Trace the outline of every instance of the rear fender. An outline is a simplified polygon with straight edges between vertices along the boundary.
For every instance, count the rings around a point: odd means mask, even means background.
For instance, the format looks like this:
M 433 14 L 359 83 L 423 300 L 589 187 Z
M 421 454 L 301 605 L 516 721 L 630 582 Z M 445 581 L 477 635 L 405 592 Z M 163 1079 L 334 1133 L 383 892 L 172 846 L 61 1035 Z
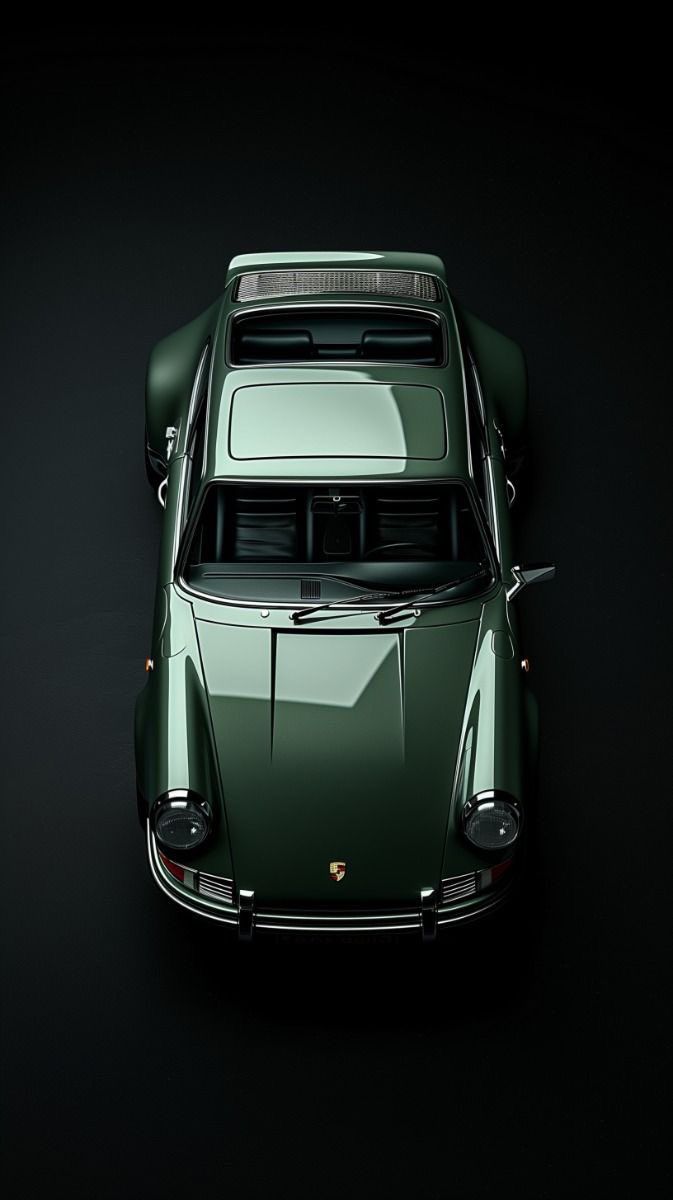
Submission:
M 456 311 L 474 355 L 490 423 L 495 421 L 502 432 L 509 458 L 521 454 L 525 446 L 526 438 L 528 386 L 526 364 L 523 350 L 518 344 L 461 307 L 455 304 Z
M 166 464 L 166 428 L 173 426 L 178 427 L 187 414 L 195 373 L 206 342 L 215 332 L 221 301 L 219 300 L 205 312 L 158 343 L 151 352 L 146 373 L 146 405 L 145 409 L 147 450 L 154 469 Z

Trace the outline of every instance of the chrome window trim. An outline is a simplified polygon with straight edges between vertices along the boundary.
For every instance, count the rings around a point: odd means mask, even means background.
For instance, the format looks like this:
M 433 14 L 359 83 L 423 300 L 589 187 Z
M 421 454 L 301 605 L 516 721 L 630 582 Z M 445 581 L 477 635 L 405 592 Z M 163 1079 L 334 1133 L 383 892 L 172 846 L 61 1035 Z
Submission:
M 210 403 L 215 354 L 211 352 L 213 348 L 212 340 L 209 336 L 204 347 L 197 369 L 192 389 L 187 424 L 184 453 L 188 460 L 187 478 L 185 491 L 188 496 L 191 480 L 191 472 L 193 463 L 192 454 L 192 422 L 197 415 L 196 408 L 199 389 L 202 381 L 203 369 L 206 358 L 209 354 L 207 388 L 204 402 L 205 406 L 204 425 L 204 452 L 200 480 L 202 481 L 205 473 L 208 429 L 210 414 Z M 186 504 L 178 515 L 179 520 L 177 524 L 181 537 L 187 517 L 187 507 Z
M 487 418 L 480 378 L 476 362 L 474 358 L 471 350 L 468 345 L 468 354 L 471 368 L 475 382 L 478 397 L 480 414 L 485 433 L 487 429 Z
M 449 366 L 450 358 L 450 344 L 445 317 L 442 311 L 428 309 L 416 304 L 401 304 L 397 302 L 373 301 L 317 301 L 312 298 L 306 302 L 293 302 L 262 304 L 252 310 L 233 310 L 227 315 L 225 331 L 225 365 L 233 371 L 262 369 L 280 366 L 320 369 L 324 367 L 340 368 L 346 370 L 363 362 L 394 367 L 404 366 L 416 370 L 419 366 L 431 370 L 442 370 Z M 280 360 L 254 364 L 236 364 L 231 361 L 232 327 L 235 321 L 241 319 L 243 315 L 274 313 L 294 309 L 299 311 L 310 310 L 320 310 L 327 309 L 368 309 L 383 310 L 404 315 L 419 314 L 435 321 L 441 328 L 443 356 L 440 364 L 407 364 L 386 360 L 326 360 Z
M 192 430 L 192 423 L 194 419 L 199 390 L 202 380 L 204 367 L 211 344 L 211 339 L 209 338 L 206 343 L 201 354 L 193 382 L 189 405 L 186 425 L 185 442 L 185 452 L 189 453 L 189 446 Z M 212 372 L 212 365 L 209 373 L 208 392 L 210 389 L 210 375 Z
M 484 461 L 487 466 L 486 475 L 488 512 L 484 513 L 493 541 L 498 567 L 502 565 L 501 540 L 495 498 L 495 488 L 493 476 L 493 468 L 488 437 L 488 429 L 485 405 L 478 369 L 468 346 L 467 348 L 469 363 L 476 386 L 482 423 L 486 440 L 486 456 Z M 474 460 L 472 452 L 472 442 L 470 431 L 468 393 L 462 340 L 451 296 L 447 288 L 447 298 L 453 320 L 454 330 L 459 353 L 463 386 L 466 438 L 468 454 L 468 469 L 475 492 L 478 496 L 474 473 Z M 479 511 L 484 511 L 479 497 Z
M 190 459 L 184 454 L 173 461 L 180 464 L 179 470 L 180 474 L 178 487 L 179 487 L 176 509 L 176 515 L 173 534 L 173 544 L 171 556 L 171 574 L 174 575 L 180 549 L 182 534 L 184 530 L 186 482 L 189 473 Z
M 474 485 L 475 482 L 474 463 L 474 459 L 470 429 L 469 408 L 469 404 L 465 358 L 463 351 L 462 340 L 460 336 L 454 312 L 452 307 L 452 314 L 454 318 L 454 323 L 456 331 L 456 338 L 459 349 L 459 358 L 460 360 L 465 422 L 465 428 L 469 475 Z
M 502 565 L 502 555 L 501 540 L 495 496 L 495 483 L 493 473 L 493 461 L 490 455 L 486 458 L 487 470 L 488 498 L 490 513 L 489 523 L 493 535 L 498 563 Z

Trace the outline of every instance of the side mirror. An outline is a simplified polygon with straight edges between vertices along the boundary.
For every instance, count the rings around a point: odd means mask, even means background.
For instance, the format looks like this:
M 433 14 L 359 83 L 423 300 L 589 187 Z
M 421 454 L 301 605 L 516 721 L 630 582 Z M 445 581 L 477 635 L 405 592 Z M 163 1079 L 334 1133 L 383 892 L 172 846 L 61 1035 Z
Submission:
M 549 563 L 539 563 L 522 566 L 513 566 L 511 572 L 514 582 L 507 590 L 507 600 L 511 600 L 528 585 L 552 580 L 555 576 L 556 572 L 555 564 Z

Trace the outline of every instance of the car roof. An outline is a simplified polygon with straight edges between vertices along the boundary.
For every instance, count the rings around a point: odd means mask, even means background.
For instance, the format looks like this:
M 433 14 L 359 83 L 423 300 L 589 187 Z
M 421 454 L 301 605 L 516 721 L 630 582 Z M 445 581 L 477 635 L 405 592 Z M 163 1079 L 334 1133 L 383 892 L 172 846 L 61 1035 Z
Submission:
M 285 254 L 243 255 L 231 261 L 213 348 L 205 478 L 268 479 L 396 479 L 469 478 L 463 362 L 451 300 L 444 281 L 442 260 L 430 255 L 377 252 L 327 252 L 323 254 Z M 447 352 L 444 366 L 367 362 L 337 364 L 312 361 L 236 367 L 229 362 L 228 345 L 232 317 L 241 312 L 291 310 L 328 305 L 334 314 L 342 305 L 346 313 L 353 305 L 432 313 L 443 321 Z M 321 270 L 350 270 L 374 262 L 382 277 L 382 288 L 390 288 L 388 272 L 420 272 L 434 280 L 436 299 L 400 295 L 316 292 L 239 301 L 237 291 L 241 278 L 276 270 L 295 271 L 297 276 L 319 264 Z

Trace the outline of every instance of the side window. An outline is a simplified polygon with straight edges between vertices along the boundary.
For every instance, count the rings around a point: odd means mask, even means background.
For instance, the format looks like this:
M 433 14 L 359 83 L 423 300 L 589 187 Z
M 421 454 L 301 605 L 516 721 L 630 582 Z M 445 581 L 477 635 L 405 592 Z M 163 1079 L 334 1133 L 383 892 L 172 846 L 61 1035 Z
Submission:
M 200 366 L 200 375 L 192 420 L 187 442 L 186 453 L 190 460 L 189 489 L 187 511 L 190 512 L 200 483 L 203 467 L 205 448 L 205 438 L 210 357 L 209 351 L 204 357 Z
M 480 398 L 475 366 L 469 351 L 465 361 L 466 373 L 466 379 L 468 422 L 474 481 L 484 512 L 487 517 L 489 513 L 486 468 L 485 460 L 488 454 L 488 449 L 485 431 L 482 419 Z
M 205 427 L 206 405 L 203 404 L 197 418 L 197 422 L 194 432 L 194 437 L 191 442 L 189 487 L 188 506 L 188 512 L 190 512 L 200 483 L 203 467 L 205 444 Z

